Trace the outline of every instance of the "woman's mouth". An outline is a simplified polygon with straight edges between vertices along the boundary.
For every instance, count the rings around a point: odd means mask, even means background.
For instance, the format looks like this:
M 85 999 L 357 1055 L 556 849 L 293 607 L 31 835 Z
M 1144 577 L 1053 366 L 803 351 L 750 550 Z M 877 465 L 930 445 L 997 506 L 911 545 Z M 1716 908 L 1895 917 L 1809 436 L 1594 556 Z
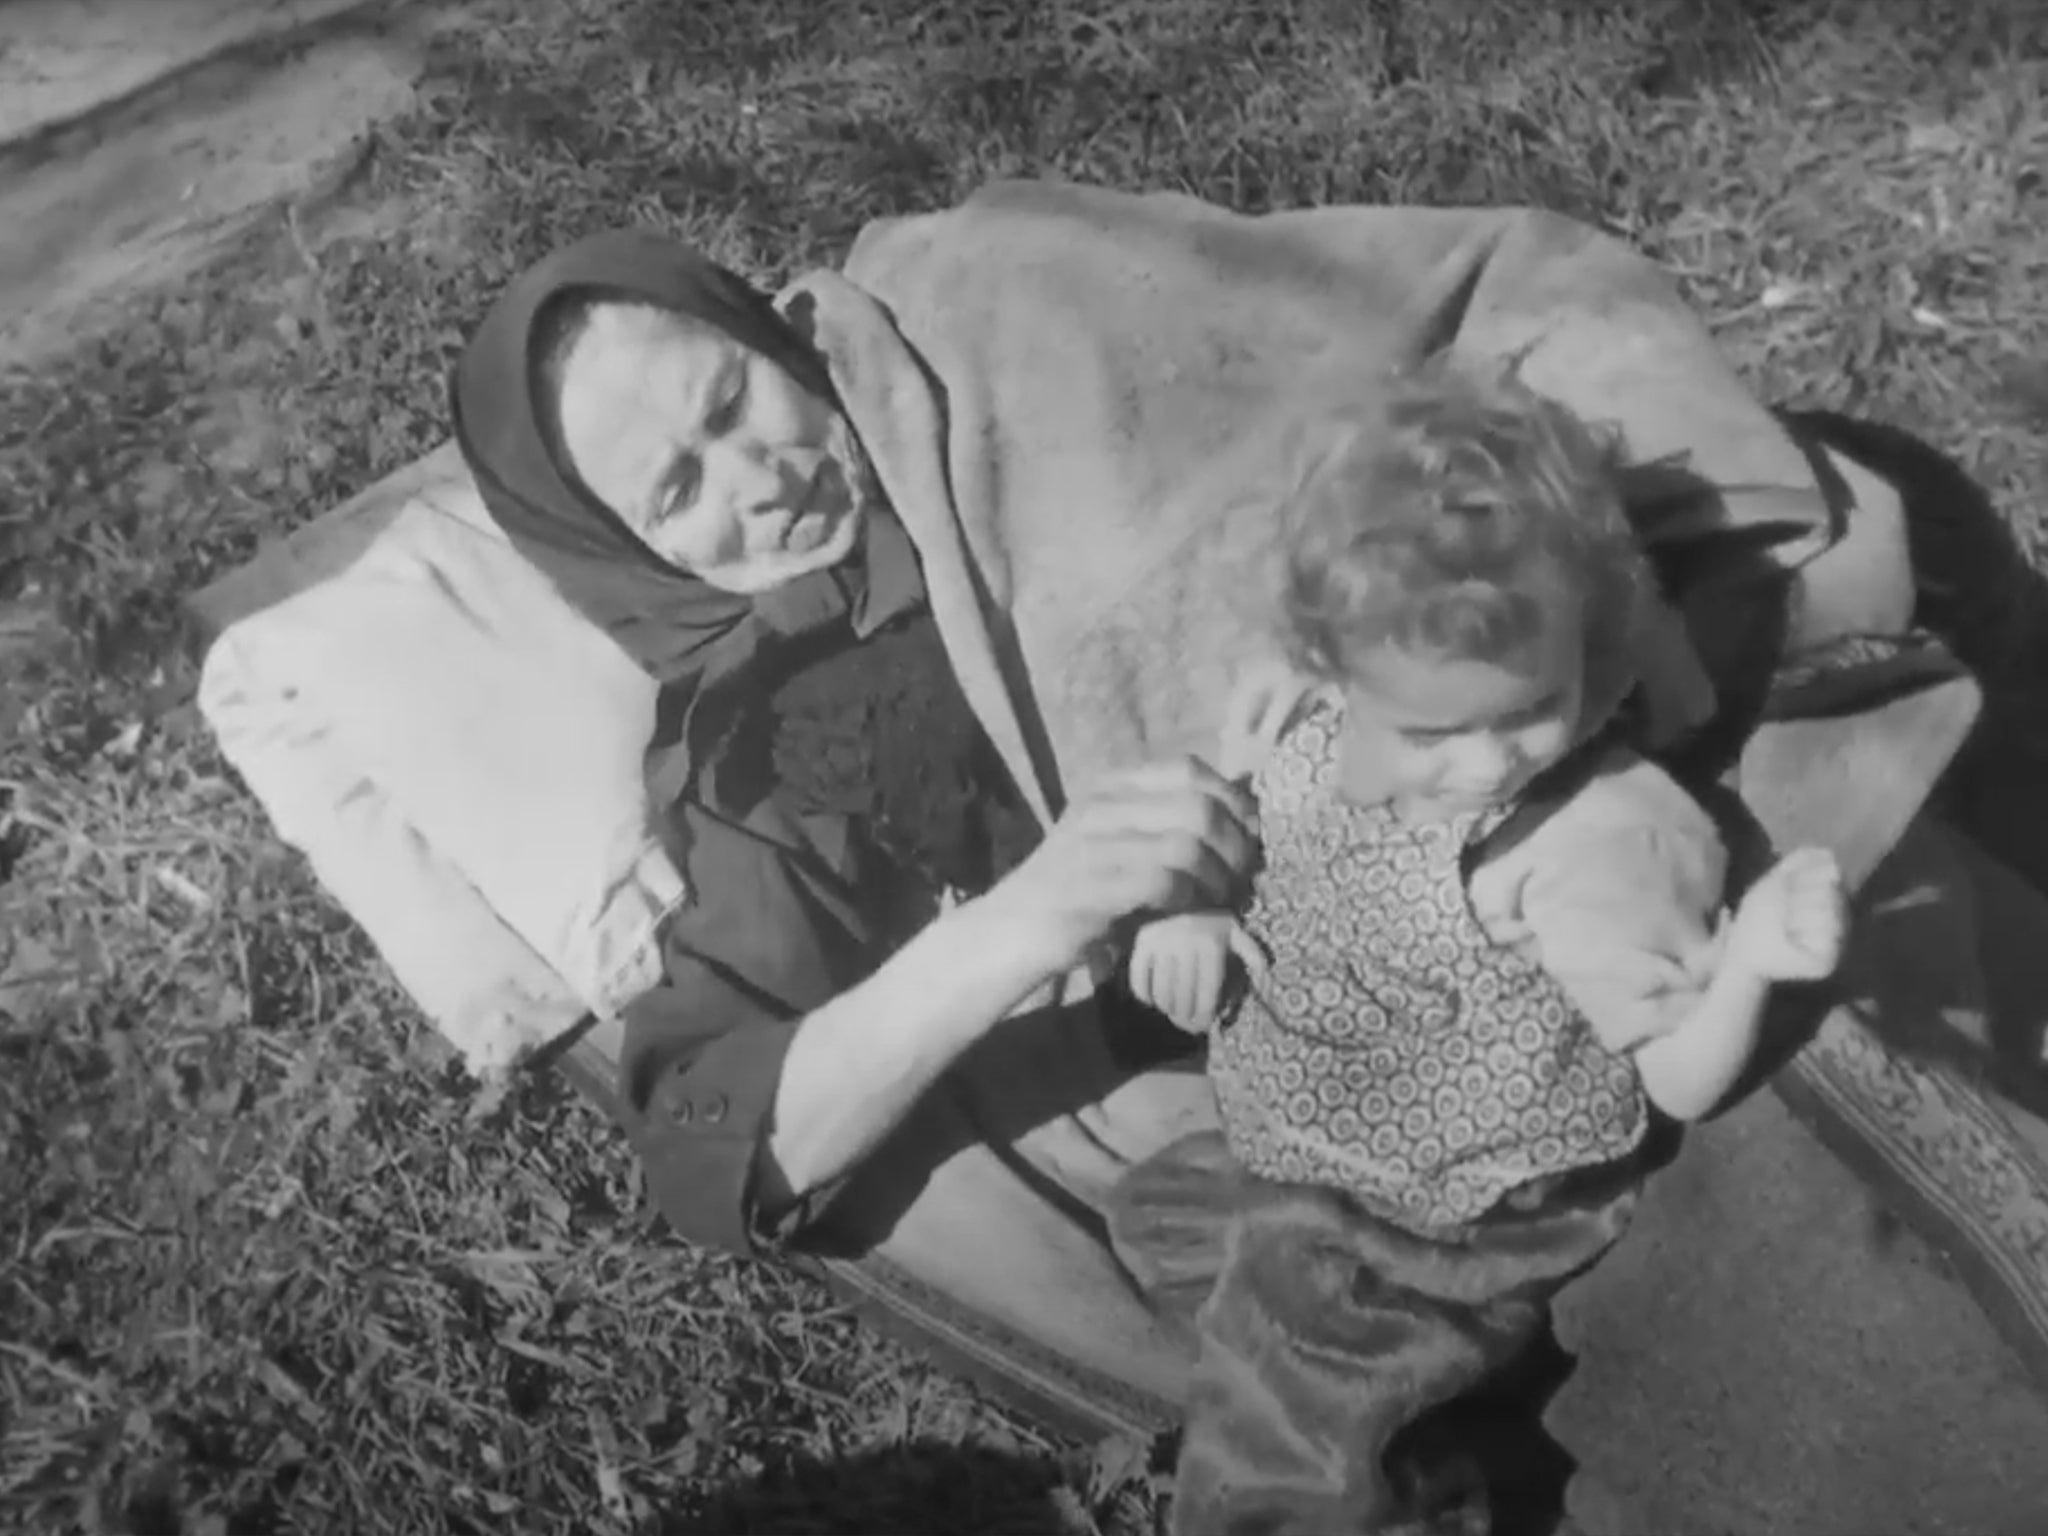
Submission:
M 819 513 L 811 512 L 802 515 L 790 525 L 782 542 L 783 551 L 793 554 L 809 553 L 823 543 L 830 529 L 830 519 Z

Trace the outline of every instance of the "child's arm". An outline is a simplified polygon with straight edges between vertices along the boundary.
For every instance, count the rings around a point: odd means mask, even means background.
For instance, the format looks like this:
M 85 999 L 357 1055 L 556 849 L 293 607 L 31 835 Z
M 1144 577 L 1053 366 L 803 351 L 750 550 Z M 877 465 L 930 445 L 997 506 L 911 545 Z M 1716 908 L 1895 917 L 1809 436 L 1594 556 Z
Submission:
M 1739 965 L 1719 965 L 1696 1004 L 1669 1033 L 1651 1039 L 1638 1048 L 1634 1057 L 1647 1097 L 1674 1120 L 1691 1121 L 1701 1118 L 1718 1104 L 1741 1075 L 1755 1051 L 1760 1026 L 1770 998 L 1772 983 Z
M 1149 922 L 1134 933 L 1125 963 L 1127 984 L 1133 995 L 1190 1032 L 1206 1032 L 1214 1023 L 1226 990 L 1233 956 L 1255 981 L 1264 969 L 1265 957 L 1231 911 L 1181 913 Z M 1302 705 L 1307 685 L 1277 661 L 1251 665 L 1238 677 L 1224 703 L 1214 763 L 1218 772 L 1234 781 L 1249 782 Z
M 1777 981 L 1821 979 L 1838 964 L 1846 927 L 1846 910 L 1834 861 L 1819 849 L 1796 852 L 1759 880 L 1716 936 L 1726 886 L 1727 854 L 1713 821 L 1694 798 L 1656 766 L 1621 752 L 1613 764 L 1519 846 L 1474 874 L 1474 909 L 1497 936 L 1529 944 L 1533 958 L 1555 977 L 1592 1032 L 1610 1051 L 1632 1057 L 1649 1098 L 1674 1118 L 1693 1120 L 1711 1111 L 1739 1079 L 1757 1047 L 1759 1027 Z
M 1634 1053 L 1646 1093 L 1660 1109 L 1677 1119 L 1691 1122 L 1717 1107 L 1738 1079 L 1754 1054 L 1761 1022 L 1777 982 L 1822 980 L 1838 966 L 1847 931 L 1847 910 L 1838 867 L 1826 851 L 1809 848 L 1795 851 L 1761 878 L 1748 892 L 1725 931 L 1720 956 L 1696 1005 L 1682 1014 L 1670 1031 L 1645 1041 Z

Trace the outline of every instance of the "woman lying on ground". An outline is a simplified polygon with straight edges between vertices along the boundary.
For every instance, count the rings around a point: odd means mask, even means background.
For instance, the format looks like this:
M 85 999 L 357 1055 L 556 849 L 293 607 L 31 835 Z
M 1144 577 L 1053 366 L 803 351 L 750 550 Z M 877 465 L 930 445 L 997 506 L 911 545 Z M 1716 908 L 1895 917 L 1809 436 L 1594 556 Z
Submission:
M 960 1053 L 1133 912 L 1175 909 L 1234 891 L 1253 855 L 1243 794 L 1192 758 L 1137 770 L 1103 785 L 1021 863 L 1002 784 L 974 775 L 974 727 L 925 621 L 921 646 L 896 650 L 938 726 L 908 744 L 941 805 L 874 807 L 891 824 L 954 811 L 943 833 L 911 825 L 905 857 L 881 846 L 865 816 L 834 807 L 868 778 L 865 763 L 825 784 L 817 763 L 764 761 L 750 734 L 807 640 L 866 638 L 894 624 L 913 629 L 923 600 L 916 554 L 877 484 L 819 358 L 795 329 L 741 279 L 658 237 L 626 231 L 589 240 L 542 264 L 499 305 L 466 354 L 454 396 L 458 437 L 496 520 L 665 685 L 666 728 L 650 751 L 650 785 L 666 808 L 668 840 L 691 889 L 704 892 L 667 932 L 668 984 L 631 1019 L 623 1078 L 629 1101 L 705 1107 L 686 1165 L 653 1169 L 660 1189 L 676 1178 L 688 1234 L 740 1250 L 806 1233 L 835 1190 Z M 930 921 L 936 882 L 914 864 L 972 872 L 960 844 L 1001 840 L 1004 879 Z M 777 767 L 802 773 L 809 783 L 778 783 Z
M 650 785 L 695 898 L 666 934 L 668 983 L 630 1012 L 620 1082 L 623 1116 L 661 1207 L 684 1238 L 754 1254 L 820 1255 L 939 1354 L 1069 1427 L 1162 1429 L 1187 1396 L 1187 1344 L 1152 1316 L 1104 1240 L 1100 1212 L 1121 1175 L 1177 1138 L 1215 1124 L 1204 1078 L 1156 1052 L 1101 995 L 1076 1001 L 1061 979 L 1143 918 L 1237 898 L 1258 832 L 1247 796 L 1184 754 L 1109 774 L 1055 813 L 1034 850 L 1012 825 L 984 890 L 936 915 L 906 860 L 888 858 L 832 794 L 793 784 L 819 755 L 745 749 L 748 717 L 782 673 L 833 678 L 834 704 L 875 754 L 920 791 L 981 787 L 976 724 L 948 671 L 954 637 L 920 613 L 935 545 L 907 534 L 841 403 L 849 369 L 802 292 L 777 310 L 738 279 L 655 237 L 619 234 L 568 248 L 521 278 L 493 310 L 465 355 L 454 394 L 461 446 L 497 519 L 570 599 L 670 688 L 670 717 L 650 758 Z M 1731 1132 L 1710 1126 L 1645 1204 L 1646 1256 L 1610 1282 L 1582 1281 L 1580 1312 L 1621 1318 L 1611 1337 L 1575 1339 L 1600 1393 L 1564 1396 L 1550 1421 L 1584 1468 L 1573 1512 L 1588 1533 L 1808 1530 L 1873 1507 L 1913 1510 L 1913 1529 L 1979 1528 L 2048 1500 L 2039 1463 L 2019 1450 L 2048 1432 L 2048 1405 L 2020 1384 L 1959 1288 L 1921 1265 L 1844 1250 L 1807 1215 L 1781 1212 L 1788 1189 L 1849 1209 L 1838 1166 L 1790 1124 L 1736 1117 Z M 1926 1410 L 1868 1390 L 1864 1361 L 1812 1350 L 1825 1332 L 1757 1263 L 1826 1276 L 1831 1317 L 1916 1319 L 1887 1349 L 1956 1393 L 1953 1435 L 1926 1437 Z M 943 689 L 939 730 L 867 728 L 874 696 Z M 923 625 L 923 669 L 915 685 L 832 660 L 834 650 L 877 655 Z M 1724 1282 L 1681 1321 L 1658 1314 L 1661 1289 L 1719 1261 Z M 1664 1355 L 1687 1362 L 1663 1401 L 1614 1391 Z M 930 347 L 922 360 L 968 409 L 966 385 Z M 1091 554 L 1066 549 L 1080 582 Z

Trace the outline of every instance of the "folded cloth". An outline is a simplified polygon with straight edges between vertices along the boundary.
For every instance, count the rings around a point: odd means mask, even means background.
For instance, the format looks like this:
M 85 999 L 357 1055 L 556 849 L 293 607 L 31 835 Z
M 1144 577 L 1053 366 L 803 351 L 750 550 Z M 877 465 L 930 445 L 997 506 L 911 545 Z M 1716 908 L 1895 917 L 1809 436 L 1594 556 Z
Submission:
M 1773 676 L 1762 716 L 1769 720 L 1818 719 L 1858 713 L 1912 693 L 1970 674 L 1942 640 L 1924 631 L 1913 630 L 1900 634 L 1849 634 L 1787 653 Z
M 1739 382 L 1665 275 L 1642 255 L 1567 218 L 1519 209 L 1326 208 L 1245 217 L 1177 194 L 1132 195 L 1054 184 L 1002 183 L 947 212 L 869 225 L 838 277 L 805 280 L 844 401 L 923 557 L 938 619 L 1014 768 L 1051 804 L 1104 770 L 1162 752 L 1212 749 L 1234 675 L 1274 655 L 1259 579 L 1273 555 L 1271 431 L 1318 392 L 1371 388 L 1378 375 L 1440 350 L 1483 366 L 1516 364 L 1527 383 L 1620 432 L 1637 477 L 1630 509 L 1652 551 L 1745 529 L 1745 566 L 1764 579 L 1802 565 L 1835 541 L 1840 518 L 1802 448 Z M 943 403 L 917 401 L 924 371 L 940 382 Z M 983 601 L 940 605 L 946 583 Z
M 303 849 L 436 1023 L 480 1070 L 500 1069 L 589 1014 L 608 1018 L 659 979 L 659 924 L 683 899 L 683 884 L 650 821 L 641 773 L 653 719 L 655 684 L 566 603 L 490 522 L 459 458 L 446 447 L 261 562 L 210 599 L 231 618 L 206 655 L 200 702 L 230 761 L 248 780 L 286 839 Z M 555 998 L 545 1006 L 513 1006 L 503 988 Z M 266 603 L 251 591 L 268 580 L 285 594 Z
M 265 809 L 279 838 L 304 855 L 321 885 L 359 922 L 397 981 L 477 1076 L 488 1079 L 511 1068 L 523 1055 L 574 1027 L 587 1009 L 550 965 L 505 924 L 490 901 L 419 830 L 386 790 L 361 772 L 358 755 L 319 710 L 285 698 L 251 663 L 237 635 L 213 650 L 201 678 L 200 705 L 225 755 Z

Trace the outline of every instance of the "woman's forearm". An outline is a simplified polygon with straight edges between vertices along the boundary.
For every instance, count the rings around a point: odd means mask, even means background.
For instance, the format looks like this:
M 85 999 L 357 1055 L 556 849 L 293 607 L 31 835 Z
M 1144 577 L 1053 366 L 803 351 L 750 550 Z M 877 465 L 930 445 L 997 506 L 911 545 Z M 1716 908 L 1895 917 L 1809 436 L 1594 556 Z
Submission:
M 808 1015 L 791 1039 L 777 1092 L 769 1147 L 792 1191 L 800 1194 L 829 1182 L 856 1166 L 899 1124 L 937 1077 L 1038 987 L 1064 968 L 1036 928 L 1012 910 L 1000 888 L 941 914 L 865 981 Z
M 1671 1032 L 1648 1042 L 1636 1052 L 1635 1061 L 1648 1096 L 1662 1111 L 1683 1122 L 1699 1119 L 1720 1103 L 1741 1075 L 1755 1051 L 1772 984 L 1742 965 L 1724 963 L 1715 973 L 1696 1006 Z
M 987 894 L 943 914 L 864 982 L 807 1016 L 792 1036 L 777 1087 L 768 1147 L 792 1193 L 805 1194 L 849 1172 L 899 1125 L 936 1078 L 1035 990 L 1066 971 L 1127 918 L 1234 903 L 1257 854 L 1256 811 L 1248 792 L 1193 758 L 1145 765 L 1106 777 L 1072 802 L 1030 856 Z

